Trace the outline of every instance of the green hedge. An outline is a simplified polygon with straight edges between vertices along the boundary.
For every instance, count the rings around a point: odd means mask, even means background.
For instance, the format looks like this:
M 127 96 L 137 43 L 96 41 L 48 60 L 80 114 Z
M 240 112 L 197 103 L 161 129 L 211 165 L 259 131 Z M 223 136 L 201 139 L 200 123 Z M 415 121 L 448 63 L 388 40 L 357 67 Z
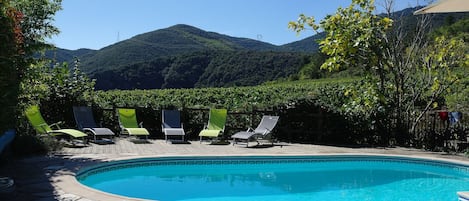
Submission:
M 287 142 L 330 143 L 353 143 L 355 137 L 346 137 L 342 135 L 348 134 L 344 119 L 337 112 L 324 107 L 319 104 L 318 97 L 326 87 L 331 90 L 342 90 L 341 86 L 347 85 L 355 82 L 354 79 L 327 79 L 323 80 L 314 80 L 283 83 L 271 83 L 259 86 L 253 87 L 211 88 L 181 89 L 147 90 L 138 90 L 124 91 L 120 90 L 108 91 L 96 91 L 87 104 L 93 107 L 97 121 L 119 133 L 119 128 L 114 108 L 123 107 L 136 108 L 139 121 L 144 121 L 144 126 L 150 130 L 153 138 L 163 138 L 161 131 L 161 109 L 176 108 L 181 110 L 184 124 L 190 139 L 197 139 L 197 135 L 207 121 L 209 108 L 226 108 L 229 112 L 226 133 L 227 137 L 236 132 L 257 125 L 263 114 L 280 115 L 280 121 L 276 132 L 277 138 Z M 42 102 L 41 109 L 47 121 L 52 122 L 65 121 L 64 127 L 76 127 L 73 117 L 71 105 L 65 103 L 59 104 L 55 102 Z
M 96 91 L 86 103 L 92 107 L 98 122 L 118 133 L 120 132 L 115 109 L 119 107 L 136 108 L 138 120 L 151 132 L 151 138 L 164 139 L 161 129 L 161 109 L 181 109 L 185 131 L 188 135 L 187 139 L 196 140 L 199 132 L 207 121 L 209 109 L 214 107 L 228 109 L 228 119 L 224 137 L 228 138 L 234 133 L 257 125 L 263 115 L 277 115 L 281 117 L 274 133 L 279 140 L 286 142 L 344 145 L 385 145 L 391 140 L 389 134 L 378 127 L 371 114 L 376 111 L 367 111 L 350 114 L 344 111 L 343 105 L 350 99 L 343 93 L 350 88 L 358 89 L 357 92 L 361 93 L 361 82 L 356 79 L 329 80 L 303 81 L 283 83 L 272 83 L 254 87 L 212 88 L 187 89 L 143 90 L 121 91 Z M 72 111 L 72 104 L 58 104 L 54 102 L 42 102 L 41 107 L 42 112 L 48 122 L 65 121 L 64 127 L 76 127 Z M 415 147 L 435 148 L 437 147 L 422 143 L 413 143 Z M 418 132 L 411 138 L 420 142 L 418 136 L 426 135 Z M 435 132 L 434 129 L 427 132 Z

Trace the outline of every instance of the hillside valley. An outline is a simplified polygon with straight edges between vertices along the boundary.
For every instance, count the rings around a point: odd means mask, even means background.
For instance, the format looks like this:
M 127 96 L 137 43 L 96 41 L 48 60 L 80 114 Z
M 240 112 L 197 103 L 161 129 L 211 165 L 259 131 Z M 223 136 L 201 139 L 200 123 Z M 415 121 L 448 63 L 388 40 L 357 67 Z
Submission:
M 311 62 L 318 62 L 313 59 L 319 48 L 317 41 L 324 37 L 325 33 L 319 33 L 308 38 L 279 46 L 257 40 L 235 37 L 207 31 L 188 25 L 179 24 L 166 28 L 137 35 L 129 39 L 121 41 L 98 50 L 85 49 L 69 50 L 59 48 L 46 52 L 46 56 L 53 59 L 57 62 L 66 62 L 73 63 L 75 57 L 80 60 L 80 69 L 96 81 L 96 90 L 127 89 L 150 89 L 173 88 L 213 87 L 242 86 L 251 86 L 278 79 L 285 79 L 296 75 L 303 67 Z M 397 12 L 392 16 L 399 16 L 400 21 L 407 30 L 411 31 L 417 22 L 417 17 L 411 13 L 418 8 L 409 8 Z M 468 14 L 446 14 L 442 15 L 435 15 L 432 20 L 432 26 L 436 28 L 448 23 L 448 19 L 455 21 L 464 18 Z

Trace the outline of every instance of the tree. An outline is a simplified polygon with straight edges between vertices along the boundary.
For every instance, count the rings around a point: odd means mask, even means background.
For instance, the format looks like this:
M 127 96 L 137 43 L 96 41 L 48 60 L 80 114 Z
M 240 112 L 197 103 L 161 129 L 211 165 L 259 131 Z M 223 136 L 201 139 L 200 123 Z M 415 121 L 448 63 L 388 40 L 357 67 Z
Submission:
M 10 6 L 9 1 L 5 0 L 0 0 L 0 69 L 2 69 L 0 76 L 0 90 L 2 93 L 0 96 L 0 103 L 3 107 L 0 107 L 0 136 L 7 128 L 14 128 L 15 124 L 15 119 L 13 118 L 15 111 L 15 105 L 17 101 L 18 87 L 19 80 L 18 69 L 22 52 L 21 47 L 23 42 L 21 33 L 20 24 L 22 17 L 20 12 Z
M 311 57 L 310 62 L 302 67 L 298 73 L 299 79 L 317 79 L 323 77 L 325 73 L 320 71 L 320 64 L 321 66 L 324 62 L 326 58 L 324 54 L 318 53 L 311 55 Z
M 314 18 L 300 15 L 298 21 L 289 23 L 289 28 L 301 33 L 307 25 L 316 30 L 322 29 L 326 32 L 326 36 L 320 43 L 321 52 L 330 57 L 321 65 L 321 69 L 334 70 L 353 67 L 360 67 L 367 73 L 362 86 L 345 89 L 344 95 L 350 97 L 348 102 L 341 106 L 343 113 L 347 115 L 361 114 L 373 122 L 369 127 L 381 135 L 382 143 L 388 144 L 392 138 L 396 140 L 401 144 L 409 144 L 412 140 L 410 134 L 426 112 L 438 105 L 450 86 L 458 80 L 458 76 L 451 71 L 455 67 L 465 65 L 467 58 L 466 51 L 460 51 L 468 46 L 461 40 L 442 38 L 438 38 L 434 41 L 428 41 L 426 36 L 428 32 L 429 16 L 422 16 L 415 30 L 410 32 L 394 22 L 389 7 L 394 4 L 392 0 L 386 1 L 387 11 L 387 16 L 379 16 L 374 14 L 375 8 L 373 0 L 353 0 L 348 8 L 339 8 L 335 14 L 327 17 L 317 25 Z M 406 122 L 411 122 L 410 127 Z
M 60 9 L 61 0 L 0 0 L 0 66 L 2 70 L 0 76 L 0 90 L 2 94 L 0 98 L 0 103 L 3 107 L 0 107 L 0 133 L 9 128 L 14 128 L 16 123 L 15 113 L 17 109 L 18 95 L 20 92 L 20 83 L 32 66 L 37 65 L 41 63 L 39 59 L 33 57 L 36 52 L 50 46 L 45 43 L 46 38 L 58 33 L 58 29 L 51 24 L 55 13 Z
M 95 81 L 87 77 L 79 68 L 79 60 L 75 59 L 74 65 L 71 69 L 67 63 L 56 63 L 53 67 L 48 69 L 47 73 L 43 76 L 45 79 L 41 81 L 46 88 L 47 92 L 45 97 L 41 97 L 40 100 L 41 108 L 48 112 L 44 114 L 49 115 L 49 119 L 57 122 L 61 121 L 68 126 L 74 126 L 75 122 L 72 117 L 71 108 L 78 105 L 87 105 L 92 99 L 94 89 Z M 31 95 L 35 93 L 27 93 Z

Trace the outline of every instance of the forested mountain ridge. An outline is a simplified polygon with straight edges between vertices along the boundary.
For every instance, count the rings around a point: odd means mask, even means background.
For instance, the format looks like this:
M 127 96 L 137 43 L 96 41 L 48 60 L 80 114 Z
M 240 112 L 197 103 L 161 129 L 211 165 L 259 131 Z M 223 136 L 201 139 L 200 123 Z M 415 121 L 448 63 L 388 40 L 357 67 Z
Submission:
M 81 60 L 82 70 L 87 73 L 93 73 L 120 68 L 126 66 L 142 62 L 147 62 L 159 57 L 180 55 L 192 52 L 213 51 L 235 51 L 239 50 L 266 51 L 284 51 L 282 47 L 260 41 L 244 38 L 233 37 L 213 32 L 209 32 L 187 25 L 179 24 L 163 29 L 137 35 L 129 39 L 121 41 L 88 54 L 75 55 Z M 57 61 L 70 61 L 70 57 L 65 57 L 61 58 L 57 57 Z M 56 52 L 62 52 L 61 49 Z
M 170 57 L 160 57 L 148 62 L 144 62 L 130 65 L 126 68 L 104 71 L 93 75 L 96 80 L 96 88 L 104 90 L 113 89 L 144 89 L 167 88 L 219 87 L 234 86 L 250 86 L 260 84 L 264 82 L 284 78 L 297 73 L 302 66 L 310 62 L 308 54 L 281 52 L 241 51 L 207 51 L 205 52 L 196 52 Z
M 306 49 L 278 46 L 260 41 L 244 38 L 233 37 L 206 31 L 187 25 L 180 24 L 168 28 L 142 34 L 106 47 L 99 50 L 90 50 L 86 52 L 78 49 L 76 57 L 80 59 L 81 69 L 97 81 L 96 88 L 101 90 L 118 89 L 186 88 L 212 86 L 242 86 L 259 84 L 263 82 L 287 77 L 298 72 L 300 68 L 308 62 L 308 56 L 304 52 L 312 53 L 311 49 L 316 41 L 310 40 L 306 41 L 307 45 L 303 45 Z M 73 62 L 73 51 L 60 49 L 55 52 L 48 52 L 49 55 L 56 56 L 57 61 Z
M 74 58 L 78 58 L 82 59 L 82 58 L 86 57 L 87 54 L 92 55 L 96 52 L 98 51 L 96 50 L 95 50 L 83 48 L 75 50 L 71 50 L 59 48 L 54 49 L 56 50 L 50 50 L 45 52 L 45 56 L 48 58 L 52 58 L 58 62 L 73 62 Z
M 187 25 L 180 24 L 163 29 L 141 34 L 98 50 L 80 49 L 75 51 L 60 49 L 46 53 L 52 58 L 56 58 L 58 62 L 64 61 L 72 62 L 74 57 L 80 58 L 81 63 L 80 68 L 91 77 L 97 79 L 96 88 L 101 90 L 118 89 L 187 88 L 213 86 L 241 86 L 252 85 L 281 78 L 286 78 L 297 74 L 311 59 L 311 55 L 315 54 L 319 47 L 317 40 L 324 37 L 324 33 L 320 33 L 302 40 L 279 46 L 252 39 L 233 37 L 213 32 L 209 32 Z M 399 18 L 410 31 L 414 27 L 418 18 L 411 13 L 418 8 L 409 8 L 393 13 L 392 17 Z M 434 15 L 432 23 L 435 28 L 468 15 L 462 14 L 452 14 L 448 15 Z

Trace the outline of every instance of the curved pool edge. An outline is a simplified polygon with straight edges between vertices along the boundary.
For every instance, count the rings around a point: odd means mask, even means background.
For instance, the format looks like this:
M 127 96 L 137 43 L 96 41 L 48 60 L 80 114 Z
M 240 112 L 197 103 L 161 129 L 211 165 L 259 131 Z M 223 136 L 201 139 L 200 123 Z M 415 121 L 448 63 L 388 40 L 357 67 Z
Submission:
M 462 192 L 457 192 L 458 197 L 458 201 L 469 201 L 469 191 L 466 191 Z
M 178 158 L 193 158 L 191 157 L 202 158 L 239 157 L 285 157 L 292 156 L 305 157 L 312 156 L 317 157 L 321 156 L 328 157 L 368 157 L 366 156 L 375 157 L 394 157 L 414 160 L 435 161 L 433 162 L 455 165 L 469 166 L 469 161 L 463 161 L 455 159 L 413 155 L 384 154 L 368 153 L 331 153 L 329 154 L 289 154 L 275 155 L 276 154 L 238 155 L 166 155 L 145 156 L 141 157 L 136 156 L 128 157 L 113 158 L 102 162 L 120 163 L 121 161 L 140 160 L 149 160 L 157 158 L 159 159 Z M 78 181 L 76 175 L 82 171 L 96 166 L 100 166 L 102 163 L 93 165 L 85 166 L 79 168 L 74 171 L 69 171 L 65 174 L 61 174 L 60 178 L 56 178 L 54 182 L 54 186 L 58 187 L 63 191 L 72 193 L 87 200 L 98 200 L 121 201 L 127 200 L 132 201 L 149 201 L 146 199 L 134 198 L 113 194 L 98 190 L 92 188 L 82 184 Z M 458 201 L 469 201 L 469 191 L 455 193 L 455 199 L 457 195 Z
M 81 200 L 83 199 L 89 201 L 99 201 L 103 200 L 108 201 L 151 201 L 144 199 L 138 198 L 134 198 L 122 196 L 101 191 L 94 189 L 82 184 L 77 180 L 75 176 L 75 172 L 70 171 L 66 170 L 58 172 L 59 176 L 52 179 L 54 187 L 59 190 L 58 194 L 62 194 L 77 198 L 76 200 Z

